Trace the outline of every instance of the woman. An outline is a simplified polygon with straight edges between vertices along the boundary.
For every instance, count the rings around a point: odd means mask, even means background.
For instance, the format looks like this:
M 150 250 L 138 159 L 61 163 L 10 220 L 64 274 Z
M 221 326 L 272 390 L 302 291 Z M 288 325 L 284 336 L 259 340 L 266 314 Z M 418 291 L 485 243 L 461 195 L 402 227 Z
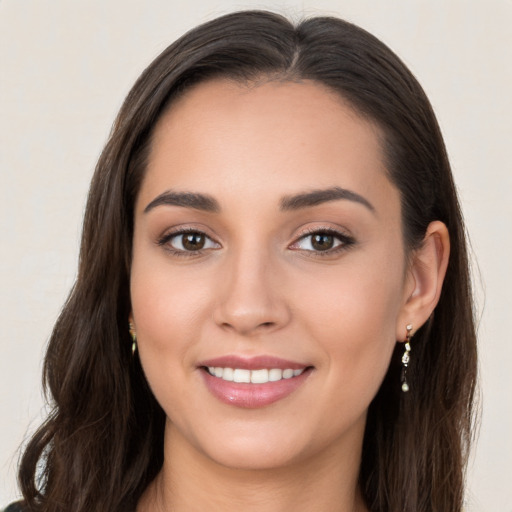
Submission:
M 464 469 L 470 443 L 476 367 L 476 346 L 463 224 L 442 137 L 426 96 L 412 75 L 388 48 L 360 28 L 333 18 L 312 18 L 295 27 L 282 17 L 263 11 L 230 14 L 194 29 L 163 52 L 143 73 L 124 103 L 93 177 L 85 218 L 78 279 L 54 330 L 45 361 L 45 379 L 54 401 L 54 411 L 28 444 L 18 475 L 28 511 L 274 510 L 377 511 L 461 511 Z

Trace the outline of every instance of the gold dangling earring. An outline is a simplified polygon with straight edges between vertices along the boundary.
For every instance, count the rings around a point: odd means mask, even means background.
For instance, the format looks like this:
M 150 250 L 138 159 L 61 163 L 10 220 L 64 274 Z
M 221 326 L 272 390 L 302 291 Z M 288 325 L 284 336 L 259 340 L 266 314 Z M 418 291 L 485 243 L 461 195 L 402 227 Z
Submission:
M 135 328 L 132 322 L 130 320 L 129 325 L 129 332 L 132 339 L 132 344 L 131 348 L 132 356 L 134 356 L 137 346 L 137 337 L 136 333 Z
M 410 343 L 412 336 L 412 331 L 413 327 L 412 324 L 408 324 L 406 327 L 407 332 L 406 337 L 404 354 L 402 356 L 402 366 L 401 379 L 402 385 L 401 387 L 403 392 L 408 392 L 410 388 L 407 382 L 407 370 L 410 359 L 410 354 L 411 348 Z

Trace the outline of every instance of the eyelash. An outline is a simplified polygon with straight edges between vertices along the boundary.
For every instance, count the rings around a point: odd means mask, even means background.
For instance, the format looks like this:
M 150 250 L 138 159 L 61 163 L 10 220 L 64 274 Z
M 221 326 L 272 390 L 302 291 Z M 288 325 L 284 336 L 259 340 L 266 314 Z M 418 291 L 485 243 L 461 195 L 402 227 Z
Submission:
M 176 249 L 169 245 L 169 242 L 174 238 L 188 234 L 194 234 L 203 235 L 207 239 L 216 243 L 213 239 L 204 232 L 199 229 L 191 228 L 183 228 L 178 230 L 171 232 L 165 234 L 157 240 L 157 245 L 162 247 L 174 256 L 181 257 L 191 257 L 199 255 L 206 250 L 210 250 L 210 248 L 191 251 Z
M 355 239 L 347 234 L 337 230 L 327 227 L 311 228 L 304 231 L 291 246 L 298 244 L 299 242 L 315 235 L 326 235 L 331 236 L 339 241 L 339 245 L 333 248 L 322 251 L 304 250 L 301 251 L 309 253 L 315 257 L 325 257 L 338 254 L 347 250 L 356 243 Z M 301 250 L 300 248 L 295 250 Z
M 333 248 L 322 251 L 318 251 L 301 249 L 292 249 L 304 252 L 309 253 L 315 257 L 324 257 L 340 253 L 348 249 L 355 244 L 355 239 L 347 234 L 331 228 L 311 228 L 302 233 L 289 247 L 292 247 L 307 238 L 316 235 L 325 235 L 332 236 L 341 243 Z M 193 251 L 189 251 L 174 248 L 168 244 L 174 238 L 188 234 L 196 234 L 205 236 L 208 240 L 218 243 L 201 230 L 192 228 L 185 228 L 165 234 L 157 240 L 157 245 L 163 247 L 174 256 L 183 257 L 191 257 L 199 255 L 204 251 L 212 250 L 210 248 Z

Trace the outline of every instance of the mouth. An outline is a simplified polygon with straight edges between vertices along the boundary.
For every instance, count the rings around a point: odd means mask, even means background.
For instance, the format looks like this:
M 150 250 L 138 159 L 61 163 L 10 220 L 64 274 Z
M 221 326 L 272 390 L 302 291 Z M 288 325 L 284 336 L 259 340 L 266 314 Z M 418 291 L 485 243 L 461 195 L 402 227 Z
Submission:
M 210 375 L 228 382 L 242 383 L 263 384 L 270 382 L 277 382 L 286 379 L 297 377 L 303 373 L 308 368 L 296 369 L 288 368 L 284 369 L 276 368 L 260 369 L 252 370 L 240 368 L 220 367 L 215 367 L 211 366 L 206 368 L 206 369 Z
M 213 396 L 222 402 L 229 405 L 242 408 L 261 408 L 281 400 L 289 396 L 303 385 L 313 370 L 312 366 L 265 356 L 246 359 L 235 356 L 230 356 L 204 362 L 199 367 L 207 388 Z

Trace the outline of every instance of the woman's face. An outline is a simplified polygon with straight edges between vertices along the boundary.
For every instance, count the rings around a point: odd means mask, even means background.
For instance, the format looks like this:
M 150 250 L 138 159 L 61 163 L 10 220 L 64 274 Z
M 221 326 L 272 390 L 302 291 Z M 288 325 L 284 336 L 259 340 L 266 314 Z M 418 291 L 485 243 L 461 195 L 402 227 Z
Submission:
M 168 417 L 166 436 L 197 454 L 232 468 L 274 468 L 321 454 L 359 454 L 367 410 L 385 375 L 396 340 L 405 332 L 404 306 L 411 289 L 404 258 L 399 193 L 386 176 L 377 128 L 354 113 L 338 96 L 314 82 L 291 83 L 273 82 L 248 87 L 220 80 L 199 85 L 175 102 L 157 125 L 146 173 L 136 204 L 131 281 L 132 316 L 137 330 L 139 356 L 153 393 Z

